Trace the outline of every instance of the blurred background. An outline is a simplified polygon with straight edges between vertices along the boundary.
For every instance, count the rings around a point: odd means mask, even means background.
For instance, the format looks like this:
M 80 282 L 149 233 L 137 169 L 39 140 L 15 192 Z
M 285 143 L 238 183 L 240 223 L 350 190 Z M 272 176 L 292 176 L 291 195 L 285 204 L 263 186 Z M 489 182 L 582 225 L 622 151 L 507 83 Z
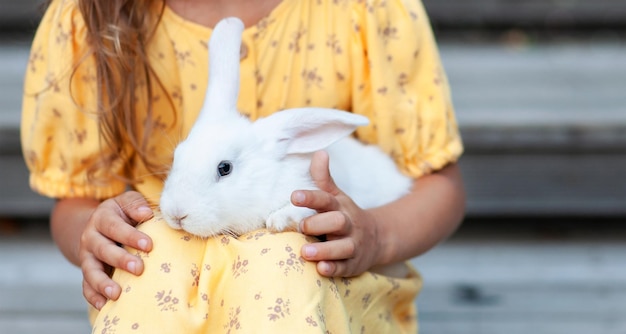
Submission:
M 468 194 L 467 218 L 459 231 L 436 249 L 413 261 L 424 276 L 425 286 L 418 300 L 421 333 L 507 334 L 526 333 L 626 333 L 626 0 L 423 0 L 431 18 L 452 89 L 458 120 L 466 147 L 461 163 Z M 0 0 L 0 333 L 76 333 L 89 331 L 80 286 L 80 271 L 67 263 L 49 240 L 47 221 L 52 202 L 30 192 L 19 144 L 19 130 L 22 78 L 28 59 L 29 45 L 40 15 L 38 0 Z

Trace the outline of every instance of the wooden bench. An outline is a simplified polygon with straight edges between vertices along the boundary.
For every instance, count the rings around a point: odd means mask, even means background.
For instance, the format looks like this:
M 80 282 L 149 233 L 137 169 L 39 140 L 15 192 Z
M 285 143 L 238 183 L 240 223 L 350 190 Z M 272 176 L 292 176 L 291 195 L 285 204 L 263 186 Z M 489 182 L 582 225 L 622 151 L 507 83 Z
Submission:
M 459 122 L 466 146 L 466 153 L 461 161 L 468 189 L 470 215 L 626 215 L 626 96 L 623 92 L 626 85 L 626 63 L 623 59 L 626 49 L 623 44 L 599 44 L 571 43 L 563 45 L 535 45 L 520 49 L 495 44 L 478 46 L 463 44 L 450 44 L 443 42 L 441 51 L 450 79 Z

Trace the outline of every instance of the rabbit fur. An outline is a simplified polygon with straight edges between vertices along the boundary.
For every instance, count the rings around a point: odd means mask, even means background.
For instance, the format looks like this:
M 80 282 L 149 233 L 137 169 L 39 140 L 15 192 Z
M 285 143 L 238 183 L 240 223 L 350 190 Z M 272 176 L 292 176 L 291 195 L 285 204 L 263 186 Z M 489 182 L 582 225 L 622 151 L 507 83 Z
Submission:
M 302 219 L 316 213 L 312 209 L 293 206 L 290 201 L 291 192 L 298 189 L 317 189 L 310 176 L 309 170 L 312 153 L 325 148 L 330 155 L 330 171 L 337 185 L 363 208 L 375 207 L 398 198 L 409 191 L 412 181 L 400 173 L 390 158 L 376 147 L 365 145 L 348 136 L 359 126 L 368 125 L 368 118 L 343 111 L 321 108 L 300 108 L 284 110 L 252 122 L 239 114 L 236 107 L 239 85 L 239 52 L 244 25 L 238 18 L 227 18 L 217 24 L 209 42 L 209 79 L 204 105 L 187 138 L 176 147 L 171 170 L 165 182 L 160 201 L 160 209 L 169 226 L 203 237 L 225 234 L 239 235 L 264 226 L 274 231 L 295 230 Z

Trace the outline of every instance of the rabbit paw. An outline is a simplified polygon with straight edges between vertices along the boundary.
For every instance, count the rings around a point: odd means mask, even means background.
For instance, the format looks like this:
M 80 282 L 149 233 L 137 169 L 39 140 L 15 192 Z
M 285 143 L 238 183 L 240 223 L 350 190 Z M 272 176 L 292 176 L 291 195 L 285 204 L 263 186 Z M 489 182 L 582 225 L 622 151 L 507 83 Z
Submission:
M 266 227 L 270 230 L 275 232 L 290 231 L 298 231 L 299 224 L 303 219 L 316 213 L 316 211 L 308 208 L 298 207 L 292 205 L 288 205 L 273 212 L 268 218 L 266 222 Z

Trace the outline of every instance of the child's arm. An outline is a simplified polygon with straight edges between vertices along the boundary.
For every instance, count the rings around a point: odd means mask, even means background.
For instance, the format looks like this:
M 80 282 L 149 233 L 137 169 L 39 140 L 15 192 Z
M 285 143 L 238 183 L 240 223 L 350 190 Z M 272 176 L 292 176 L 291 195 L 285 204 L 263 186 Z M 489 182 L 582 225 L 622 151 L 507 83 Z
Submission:
M 328 170 L 328 156 L 324 153 L 316 153 L 311 166 L 311 173 L 318 186 L 326 191 L 296 191 L 291 199 L 295 205 L 304 206 L 317 210 L 320 214 L 305 219 L 301 226 L 303 233 L 310 235 L 326 235 L 328 241 L 306 245 L 302 249 L 302 255 L 306 260 L 319 261 L 317 267 L 320 275 L 349 277 L 357 275 L 377 265 L 383 265 L 405 260 L 424 253 L 451 234 L 459 225 L 464 215 L 465 197 L 460 170 L 456 164 L 452 164 L 435 173 L 421 177 L 414 185 L 409 194 L 387 205 L 368 210 L 361 209 L 334 184 Z
M 149 219 L 152 215 L 152 211 L 143 197 L 138 192 L 128 192 L 102 202 L 92 199 L 71 198 L 59 200 L 55 206 L 51 216 L 51 228 L 53 239 L 67 259 L 74 264 L 81 267 L 83 274 L 83 293 L 88 302 L 99 309 L 103 306 L 107 299 L 117 299 L 121 292 L 121 287 L 109 278 L 110 268 L 122 268 L 136 275 L 140 275 L 143 270 L 143 264 L 141 260 L 121 248 L 118 244 L 126 245 L 145 251 L 150 251 L 152 247 L 152 241 L 148 236 L 134 228 L 138 223 Z

